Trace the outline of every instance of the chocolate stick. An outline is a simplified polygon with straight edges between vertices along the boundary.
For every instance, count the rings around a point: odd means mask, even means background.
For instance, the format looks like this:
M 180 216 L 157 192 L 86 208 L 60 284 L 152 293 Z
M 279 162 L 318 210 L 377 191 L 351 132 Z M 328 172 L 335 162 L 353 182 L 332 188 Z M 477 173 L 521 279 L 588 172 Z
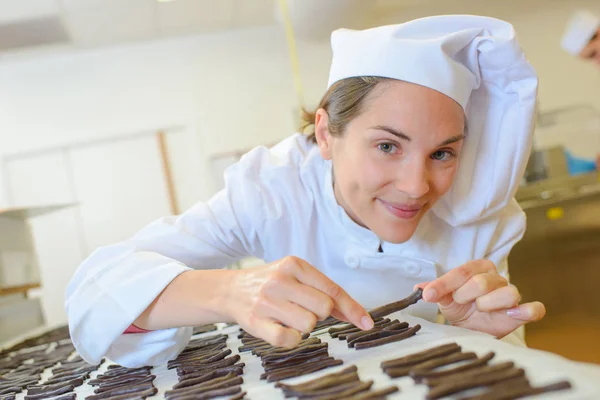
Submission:
M 149 374 L 152 367 L 144 366 L 145 367 L 133 368 L 119 367 L 112 369 L 107 370 L 101 377 L 109 377 L 129 375 L 136 375 L 142 373 Z
M 3 389 L 0 390 L 0 396 L 3 395 L 7 395 L 13 393 L 17 393 L 22 391 L 22 388 L 18 386 L 14 386 L 16 387 L 7 387 Z
M 484 395 L 503 393 L 508 389 L 523 388 L 523 387 L 530 388 L 531 386 L 529 380 L 524 376 L 518 377 L 497 383 L 486 387 L 486 391 L 482 393 L 475 395 L 470 395 L 460 398 L 460 400 L 477 399 Z
M 65 395 L 64 395 L 54 399 L 52 400 L 75 400 L 77 397 L 76 393 L 70 393 Z
M 182 361 L 173 360 L 168 362 L 167 369 L 173 369 L 179 366 L 185 366 L 201 364 L 207 364 L 224 359 L 226 357 L 232 353 L 232 349 L 227 349 L 216 353 L 212 353 L 207 355 Z
M 297 390 L 299 391 L 304 390 L 317 389 L 323 387 L 327 387 L 332 380 L 350 374 L 357 374 L 357 368 L 354 364 L 341 370 L 337 372 L 331 373 L 315 379 L 298 384 L 294 385 L 280 383 L 276 383 L 275 386 L 284 390 Z
M 202 383 L 214 380 L 216 378 L 225 377 L 230 375 L 237 376 L 238 374 L 234 372 L 229 371 L 225 371 L 219 372 L 217 371 L 213 371 L 196 378 L 183 380 L 173 386 L 173 389 L 179 389 L 196 385 Z
M 323 383 L 317 387 L 310 388 L 310 387 L 299 390 L 292 390 L 284 388 L 283 389 L 285 397 L 301 397 L 314 394 L 322 394 L 326 391 L 333 388 L 338 388 L 346 384 L 359 382 L 360 380 L 357 373 L 355 371 L 354 373 L 350 373 L 336 377 L 331 378 Z
M 315 344 L 302 347 L 295 348 L 284 352 L 273 353 L 269 353 L 261 356 L 263 361 L 276 360 L 285 357 L 294 355 L 299 354 L 307 353 L 322 349 L 327 349 L 329 344 L 325 342 L 323 343 Z
M 301 342 L 295 347 L 291 349 L 277 347 L 273 347 L 270 349 L 258 352 L 257 350 L 256 355 L 261 357 L 275 355 L 286 354 L 292 352 L 297 352 L 301 349 L 307 348 L 307 347 L 319 345 L 323 345 L 328 344 L 323 342 L 318 338 L 311 338 Z M 320 346 L 323 347 L 328 347 L 326 346 Z
M 336 359 L 326 354 L 315 359 L 311 359 L 301 363 L 295 364 L 288 366 L 284 366 L 280 368 L 268 370 L 259 376 L 261 380 L 266 379 L 271 375 L 277 373 L 282 373 L 293 372 L 299 370 L 303 368 L 308 368 L 314 365 L 321 363 L 330 362 Z
M 139 385 L 143 383 L 155 381 L 153 380 L 157 377 L 154 375 L 149 375 L 134 381 L 126 382 L 122 382 L 114 384 L 105 384 L 101 385 L 93 391 L 97 394 L 112 390 L 117 388 L 126 386 L 131 385 Z
M 337 338 L 341 340 L 345 339 L 350 335 L 355 333 L 366 332 L 352 324 L 349 328 L 343 330 L 339 330 L 329 334 L 333 338 Z M 386 326 L 392 322 L 389 318 L 382 318 L 378 319 L 374 319 L 374 326 L 371 330 L 385 326 Z M 397 322 L 399 320 L 393 320 Z
M 471 352 L 467 353 L 456 353 L 443 357 L 435 358 L 432 360 L 426 361 L 413 366 L 396 368 L 388 368 L 385 372 L 392 378 L 398 378 L 402 376 L 411 375 L 416 381 L 415 377 L 439 367 L 443 367 L 445 365 L 450 365 L 462 361 L 472 360 L 477 358 L 477 354 Z
M 201 370 L 205 371 L 220 368 L 225 367 L 236 364 L 241 358 L 238 354 L 213 363 L 207 364 L 197 364 L 182 366 L 177 367 L 177 371 L 178 375 L 184 375 L 191 372 L 197 372 Z
M 229 398 L 228 400 L 240 400 L 244 398 L 246 396 L 247 392 L 244 391 L 244 392 L 239 393 Z
M 343 391 L 330 395 L 319 396 L 311 397 L 311 399 L 316 400 L 335 400 L 348 397 L 362 392 L 368 391 L 375 382 L 371 380 L 366 382 L 361 382 L 357 384 L 352 387 L 348 388 Z
M 329 328 L 328 333 L 332 335 L 333 334 L 341 332 L 350 329 L 357 327 L 354 324 L 350 323 L 346 323 L 338 327 L 335 327 Z M 389 319 L 387 318 L 373 318 L 373 320 L 376 327 L 381 321 L 385 320 L 389 321 Z
M 524 376 L 525 374 L 523 369 L 511 369 L 503 371 L 469 377 L 468 379 L 455 379 L 450 382 L 440 384 L 430 390 L 426 397 L 427 400 L 435 400 L 464 390 L 482 386 L 486 386 L 492 384 L 515 378 L 520 376 Z
M 442 378 L 427 378 L 423 379 L 423 383 L 424 383 L 431 388 L 451 381 L 463 379 L 470 379 L 475 376 L 487 374 L 495 372 L 505 371 L 514 367 L 514 363 L 510 361 L 500 363 L 486 366 L 478 369 L 465 371 L 450 375 L 445 376 Z
M 418 324 L 401 333 L 386 337 L 365 342 L 355 343 L 354 347 L 358 350 L 374 347 L 398 341 L 403 340 L 410 337 L 415 335 L 422 327 Z
M 29 393 L 25 396 L 25 400 L 33 400 L 42 399 L 50 397 L 53 397 L 73 391 L 74 387 L 71 385 L 67 385 L 60 387 L 53 390 L 43 392 L 35 394 L 29 394 Z
M 197 394 L 240 385 L 243 383 L 243 378 L 239 376 L 235 376 L 233 373 L 226 376 L 192 386 L 183 388 L 166 391 L 164 394 L 167 399 L 175 398 L 181 396 L 186 396 L 190 394 Z
M 211 370 L 202 370 L 195 372 L 179 376 L 178 379 L 180 383 L 190 380 L 205 376 L 208 374 L 215 373 L 225 375 L 231 372 L 237 375 L 243 375 L 243 368 L 245 367 L 245 363 L 241 363 L 230 366 L 220 368 Z
M 152 376 L 147 374 L 142 374 L 138 375 L 125 375 L 121 377 L 117 376 L 110 377 L 104 378 L 99 377 L 86 382 L 92 386 L 112 384 L 117 384 L 121 382 L 134 382 L 139 379 L 141 379 L 147 376 Z
M 368 392 L 355 395 L 351 397 L 347 397 L 346 400 L 376 400 L 385 399 L 387 395 L 394 393 L 399 391 L 398 387 L 394 386 L 390 386 L 385 388 Z
M 295 397 L 301 398 L 312 399 L 332 396 L 333 395 L 339 395 L 347 391 L 347 390 L 355 388 L 363 384 L 360 380 L 351 380 L 346 382 L 338 382 L 336 385 L 316 390 L 299 392 L 293 392 L 293 394 L 286 392 L 285 396 L 290 398 L 292 394 Z
M 435 358 L 460 351 L 461 347 L 456 343 L 451 343 L 438 346 L 416 353 L 395 359 L 385 361 L 380 364 L 381 368 L 385 370 L 390 367 L 399 367 L 413 365 Z
M 356 343 L 361 343 L 371 341 L 375 339 L 379 339 L 391 336 L 408 331 L 411 328 L 403 328 L 399 330 L 388 330 L 382 329 L 378 331 L 365 335 L 359 337 L 351 341 L 348 341 L 348 347 L 350 348 L 355 347 Z
M 225 349 L 228 343 L 222 342 L 218 344 L 200 348 L 184 353 L 180 353 L 180 354 L 176 359 L 170 361 L 183 361 L 188 359 L 197 357 L 205 355 L 221 350 Z
M 455 374 L 466 371 L 469 371 L 484 365 L 488 363 L 495 355 L 495 352 L 490 352 L 482 357 L 474 360 L 468 363 L 452 368 L 442 370 L 438 370 L 423 372 L 415 372 L 413 378 L 416 382 L 420 382 L 426 378 L 439 378 Z M 413 375 L 411 372 L 411 376 Z
M 369 312 L 372 318 L 384 317 L 395 312 L 402 310 L 415 303 L 422 299 L 422 295 L 423 291 L 420 287 L 412 293 L 412 294 L 405 298 L 399 301 L 388 304 L 374 309 Z
M 138 393 L 144 392 L 147 390 L 154 388 L 152 383 L 144 383 L 144 384 L 119 388 L 98 394 L 87 396 L 85 400 L 93 400 L 106 399 L 115 397 L 123 395 L 127 395 L 130 397 L 136 397 L 140 395 Z
M 569 381 L 560 381 L 555 383 L 543 386 L 533 387 L 521 385 L 510 388 L 511 387 L 506 387 L 499 391 L 493 391 L 474 397 L 469 397 L 468 400 L 507 400 L 530 396 L 557 391 L 570 389 L 572 387 Z
M 131 400 L 144 399 L 156 395 L 158 391 L 158 389 L 154 387 L 151 387 L 145 390 L 133 393 L 124 394 L 107 397 L 106 400 Z M 90 399 L 89 395 L 86 399 Z
M 324 360 L 334 358 L 330 356 L 326 350 L 316 356 L 312 356 L 308 358 L 293 359 L 286 361 L 282 363 L 270 363 L 266 365 L 263 365 L 263 368 L 267 374 L 277 370 L 290 367 L 299 366 Z
M 334 360 L 329 360 L 310 365 L 302 369 L 298 369 L 294 371 L 285 372 L 285 373 L 278 371 L 272 374 L 267 377 L 267 382 L 273 382 L 297 376 L 305 375 L 311 373 L 327 368 L 343 364 L 343 360 L 333 359 Z
M 217 389 L 207 392 L 182 396 L 173 397 L 173 400 L 202 400 L 211 399 L 216 397 L 220 397 L 229 395 L 233 395 L 241 392 L 242 391 L 240 386 L 232 386 L 232 387 L 221 389 Z
M 287 356 L 276 358 L 265 359 L 262 363 L 262 367 L 281 365 L 285 363 L 289 363 L 295 360 L 299 362 L 309 359 L 314 358 L 325 355 L 328 355 L 328 349 L 325 347 L 314 350 L 300 353 L 298 353 Z
M 350 329 L 340 332 L 331 335 L 332 338 L 336 338 L 339 340 L 346 340 L 347 336 L 353 334 L 361 332 L 363 332 L 363 330 L 357 327 Z

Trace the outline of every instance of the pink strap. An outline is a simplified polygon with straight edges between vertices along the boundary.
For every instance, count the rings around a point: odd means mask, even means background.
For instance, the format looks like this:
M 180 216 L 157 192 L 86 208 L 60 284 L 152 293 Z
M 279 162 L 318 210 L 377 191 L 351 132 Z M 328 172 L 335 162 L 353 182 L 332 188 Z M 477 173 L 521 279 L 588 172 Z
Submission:
M 129 334 L 146 333 L 151 331 L 140 328 L 133 324 L 132 324 L 122 333 L 127 334 Z

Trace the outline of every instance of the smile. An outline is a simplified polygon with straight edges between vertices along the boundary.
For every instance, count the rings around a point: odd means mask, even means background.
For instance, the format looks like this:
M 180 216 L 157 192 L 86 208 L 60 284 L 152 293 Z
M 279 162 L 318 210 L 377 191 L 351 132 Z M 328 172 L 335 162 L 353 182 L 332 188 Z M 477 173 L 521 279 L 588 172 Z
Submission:
M 419 214 L 424 205 L 418 206 L 402 205 L 396 204 L 392 205 L 392 204 L 380 199 L 376 199 L 381 203 L 385 209 L 393 215 L 399 218 L 404 219 L 410 219 L 414 217 Z

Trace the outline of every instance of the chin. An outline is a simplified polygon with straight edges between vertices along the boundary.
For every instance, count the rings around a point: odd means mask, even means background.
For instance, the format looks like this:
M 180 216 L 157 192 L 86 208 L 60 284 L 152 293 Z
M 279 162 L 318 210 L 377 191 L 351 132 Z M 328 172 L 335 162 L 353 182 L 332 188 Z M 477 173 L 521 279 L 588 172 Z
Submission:
M 378 235 L 383 241 L 394 244 L 399 244 L 404 243 L 411 239 L 412 235 L 413 235 L 415 230 L 411 230 L 410 232 L 391 232 Z
M 396 244 L 400 244 L 405 242 L 411 239 L 417 228 L 418 224 L 389 224 L 389 222 L 380 229 L 372 229 L 380 239 L 386 242 Z

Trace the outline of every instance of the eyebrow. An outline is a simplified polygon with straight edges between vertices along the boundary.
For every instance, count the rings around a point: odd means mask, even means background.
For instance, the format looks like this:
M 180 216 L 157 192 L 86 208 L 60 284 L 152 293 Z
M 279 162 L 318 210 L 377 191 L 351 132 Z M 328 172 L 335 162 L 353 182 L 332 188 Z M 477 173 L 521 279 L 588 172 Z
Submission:
M 382 125 L 376 125 L 370 129 L 385 131 L 401 139 L 410 142 L 413 140 L 409 136 L 388 126 Z M 443 146 L 457 142 L 464 139 L 466 136 L 464 133 L 459 135 L 453 136 L 445 140 L 437 146 Z

